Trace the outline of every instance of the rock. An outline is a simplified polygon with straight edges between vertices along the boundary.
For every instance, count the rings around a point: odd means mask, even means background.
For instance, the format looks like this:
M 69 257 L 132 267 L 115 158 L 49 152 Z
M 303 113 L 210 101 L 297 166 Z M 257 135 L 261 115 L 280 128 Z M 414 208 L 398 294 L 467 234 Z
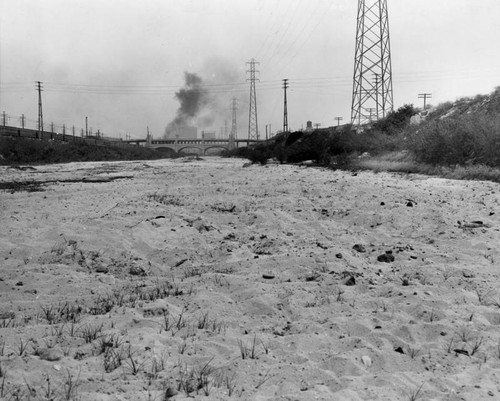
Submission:
M 399 347 L 394 348 L 394 351 L 401 354 L 404 354 L 404 352 L 403 348 L 399 346 Z
M 348 277 L 344 284 L 347 286 L 354 286 L 356 283 L 355 277 L 353 276 L 349 276 L 351 277 Z
M 335 255 L 337 259 L 342 259 L 343 257 L 342 253 L 338 253 Z
M 60 371 L 61 370 L 61 366 L 57 364 L 52 367 L 57 371 Z
M 101 265 L 100 265 L 95 268 L 95 272 L 100 273 L 107 274 L 109 272 L 109 268 L 105 266 Z
M 275 275 L 271 273 L 266 273 L 268 274 L 264 274 L 261 276 L 265 279 L 274 279 L 275 277 Z
M 63 358 L 63 353 L 60 349 L 56 348 L 39 348 L 35 350 L 35 355 L 37 355 L 40 359 L 48 361 L 58 361 Z
M 145 276 L 146 274 L 145 270 L 141 267 L 137 266 L 131 266 L 129 270 L 130 275 Z
M 406 203 L 407 208 L 408 207 L 413 207 L 414 206 L 413 202 L 409 201 Z
M 167 387 L 166 391 L 165 392 L 165 398 L 168 399 L 173 397 L 178 394 L 178 391 L 171 387 Z
M 464 269 L 462 272 L 463 277 L 468 278 L 473 278 L 475 277 L 474 273 L 470 270 L 468 269 Z
M 321 276 L 320 275 L 320 274 L 315 272 L 311 272 L 313 273 L 308 274 L 305 278 L 306 281 L 311 282 L 309 281 L 314 281 Z
M 381 255 L 380 254 L 377 258 L 377 261 L 381 262 L 388 263 L 394 262 L 395 258 L 394 255 L 393 255 L 389 253 L 385 253 Z
M 16 284 L 16 286 L 23 286 L 24 285 L 22 281 L 18 281 Z
M 361 244 L 355 244 L 353 247 L 354 250 L 360 253 L 362 253 L 366 252 L 366 248 Z
M 372 361 L 370 357 L 366 355 L 363 355 L 361 359 L 364 365 L 368 367 L 372 365 Z

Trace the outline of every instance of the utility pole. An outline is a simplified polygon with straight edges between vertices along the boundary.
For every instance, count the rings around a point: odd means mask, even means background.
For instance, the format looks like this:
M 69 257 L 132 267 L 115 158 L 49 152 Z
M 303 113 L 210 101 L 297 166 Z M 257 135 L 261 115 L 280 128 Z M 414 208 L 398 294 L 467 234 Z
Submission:
M 88 118 L 86 115 L 85 120 L 85 135 L 87 138 L 88 134 Z
M 317 131 L 321 125 L 322 124 L 317 123 L 314 124 L 316 129 Z
M 370 121 L 369 109 L 374 107 L 377 111 L 377 119 L 385 116 L 393 110 L 393 95 L 391 61 L 387 0 L 358 0 L 358 7 L 356 37 L 351 116 L 352 124 L 359 126 Z M 369 74 L 375 74 L 375 81 L 369 78 Z
M 43 119 L 42 102 L 42 98 L 41 93 L 43 89 L 42 88 L 42 82 L 38 81 L 37 80 L 38 100 L 38 130 L 41 134 L 42 133 L 44 128 L 43 125 Z
M 73 124 L 72 129 L 72 136 L 75 137 L 75 127 Z
M 284 110 L 283 127 L 283 131 L 284 133 L 288 132 L 288 121 L 287 102 L 287 93 L 288 83 L 288 79 L 283 79 L 284 99 Z
M 344 120 L 343 119 L 343 117 L 335 117 L 335 119 L 337 122 L 337 126 L 341 125 L 340 124 L 340 121 Z
M 21 119 L 21 126 L 23 130 L 25 127 L 25 116 L 26 115 L 22 114 Z
M 428 93 L 422 93 L 424 94 L 419 94 L 418 97 L 420 99 L 424 99 L 424 110 L 426 110 L 426 100 L 432 98 L 432 94 Z
M 255 83 L 259 80 L 256 77 L 256 73 L 258 73 L 255 68 L 256 64 L 260 64 L 252 58 L 250 62 L 246 62 L 250 65 L 250 70 L 247 70 L 247 73 L 250 73 L 250 78 L 246 80 L 250 82 L 250 96 L 249 115 L 248 138 L 250 140 L 252 139 L 257 140 L 259 139 L 258 124 L 257 112 L 256 91 Z
M 5 128 L 6 124 L 6 121 L 7 119 L 5 111 L 3 111 L 2 116 L 2 124 Z

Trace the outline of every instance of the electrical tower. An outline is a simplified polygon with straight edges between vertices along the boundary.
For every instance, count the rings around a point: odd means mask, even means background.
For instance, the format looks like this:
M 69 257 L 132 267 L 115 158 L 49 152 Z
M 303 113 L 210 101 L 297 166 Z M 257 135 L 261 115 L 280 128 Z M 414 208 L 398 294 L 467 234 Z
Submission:
M 42 102 L 42 98 L 41 94 L 42 90 L 42 84 L 39 80 L 35 83 L 37 84 L 38 98 L 38 130 L 41 134 L 42 133 L 44 128 L 43 125 L 43 119 Z
M 230 136 L 231 137 L 234 139 L 238 138 L 237 137 L 237 99 L 234 97 L 233 96 L 232 103 L 232 122 Z
M 358 7 L 353 85 L 353 91 L 351 115 L 351 122 L 357 126 L 367 123 L 374 119 L 384 118 L 387 114 L 393 110 L 393 96 L 391 62 L 389 28 L 387 0 L 358 0 Z M 371 114 L 369 109 L 373 109 Z M 375 115 L 372 114 L 375 109 Z
M 288 132 L 288 121 L 287 102 L 287 93 L 288 83 L 288 79 L 283 79 L 284 99 L 284 110 L 283 127 L 283 131 L 284 133 Z
M 259 140 L 258 123 L 257 112 L 256 91 L 255 82 L 259 80 L 255 77 L 257 72 L 255 68 L 256 64 L 260 64 L 253 59 L 246 64 L 250 64 L 250 70 L 246 71 L 250 74 L 250 78 L 246 80 L 250 82 L 250 98 L 249 115 L 248 138 L 250 140 Z

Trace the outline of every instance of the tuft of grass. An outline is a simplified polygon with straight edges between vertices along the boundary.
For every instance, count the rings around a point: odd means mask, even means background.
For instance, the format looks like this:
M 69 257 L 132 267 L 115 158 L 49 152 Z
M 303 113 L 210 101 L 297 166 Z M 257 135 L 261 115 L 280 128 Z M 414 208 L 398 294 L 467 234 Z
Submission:
M 99 338 L 101 335 L 103 328 L 103 323 L 99 324 L 91 324 L 89 323 L 82 326 L 78 329 L 80 337 L 84 339 L 86 343 L 90 343 Z

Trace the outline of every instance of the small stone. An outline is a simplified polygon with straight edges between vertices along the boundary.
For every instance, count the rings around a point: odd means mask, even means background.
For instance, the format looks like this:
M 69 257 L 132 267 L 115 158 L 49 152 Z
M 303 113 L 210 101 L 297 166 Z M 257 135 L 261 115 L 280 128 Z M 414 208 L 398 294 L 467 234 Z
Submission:
M 18 281 L 16 284 L 16 286 L 23 286 L 24 285 L 22 281 Z
M 344 284 L 347 286 L 354 286 L 356 283 L 355 277 L 354 276 L 350 276 L 345 282 Z
M 143 276 L 147 275 L 146 274 L 145 270 L 141 267 L 137 266 L 132 266 L 131 268 L 130 266 L 129 273 L 132 275 Z
M 354 250 L 360 253 L 362 253 L 366 252 L 366 248 L 361 244 L 355 244 L 353 247 Z
M 275 275 L 271 273 L 265 273 L 267 274 L 263 274 L 262 277 L 265 279 L 274 279 L 275 277 Z
M 342 253 L 338 253 L 335 255 L 337 259 L 342 259 L 343 257 Z
M 414 206 L 413 202 L 409 201 L 406 203 L 407 208 L 408 207 L 413 207 Z
M 106 274 L 109 272 L 109 268 L 105 266 L 101 265 L 100 265 L 96 267 L 95 270 L 97 273 L 101 273 Z
M 166 399 L 173 397 L 178 394 L 178 391 L 171 387 L 168 387 L 165 392 L 165 398 L 168 398 Z
M 468 269 L 464 269 L 462 272 L 463 277 L 468 278 L 473 278 L 475 277 L 474 273 L 470 270 Z
M 390 263 L 394 261 L 395 259 L 394 255 L 387 253 L 380 255 L 377 258 L 377 259 L 379 262 Z
M 370 357 L 366 355 L 365 355 L 361 357 L 363 364 L 368 367 L 372 365 L 372 361 Z
M 61 370 L 61 366 L 57 364 L 52 367 L 57 371 L 60 371 Z

